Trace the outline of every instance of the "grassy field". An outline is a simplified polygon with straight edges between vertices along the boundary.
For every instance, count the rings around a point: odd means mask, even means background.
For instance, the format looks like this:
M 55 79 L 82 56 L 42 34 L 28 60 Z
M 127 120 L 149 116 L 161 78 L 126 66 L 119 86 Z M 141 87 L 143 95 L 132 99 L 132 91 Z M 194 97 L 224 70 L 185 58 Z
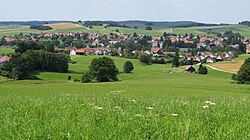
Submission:
M 105 28 L 102 26 L 95 26 L 94 25 L 92 29 L 90 29 L 81 25 L 79 25 L 71 23 L 61 23 L 57 24 L 50 24 L 49 26 L 53 27 L 53 30 L 46 31 L 42 31 L 30 29 L 29 28 L 28 26 L 1 26 L 0 29 L 0 37 L 7 36 L 23 33 L 24 34 L 34 33 L 51 32 L 79 32 L 100 33 L 109 33 L 113 32 L 117 29 L 119 29 L 121 33 L 132 34 L 135 32 L 140 35 L 161 36 L 164 32 L 178 34 L 185 34 L 185 33 L 197 35 L 199 34 L 213 36 L 217 35 L 215 34 L 209 34 L 213 32 L 218 33 L 223 33 L 226 31 L 231 30 L 234 32 L 238 32 L 242 34 L 242 35 L 246 37 L 250 37 L 250 27 L 242 25 L 235 25 L 221 26 L 201 27 L 181 28 L 169 28 L 156 26 L 152 26 L 153 30 L 151 31 L 145 30 L 146 25 L 129 25 L 132 26 L 136 26 L 140 27 L 137 29 L 129 28 L 125 28 L 113 27 Z
M 217 71 L 209 69 L 209 75 L 188 74 L 183 72 L 183 68 L 172 69 L 170 65 L 151 65 L 147 66 L 143 65 L 136 60 L 131 60 L 136 68 L 132 74 L 119 74 L 120 81 L 111 83 L 94 83 L 84 84 L 66 80 L 68 75 L 72 75 L 73 79 L 79 79 L 82 75 L 79 73 L 86 71 L 90 62 L 96 56 L 76 56 L 71 59 L 78 62 L 75 64 L 70 64 L 70 74 L 65 74 L 45 72 L 35 74 L 42 80 L 7 81 L 6 78 L 0 77 L 0 139 L 127 139 L 221 139 L 237 139 L 246 140 L 250 139 L 250 114 L 249 110 L 250 106 L 250 85 L 239 85 L 230 80 L 231 74 Z M 122 66 L 127 59 L 116 57 L 112 57 L 116 64 L 120 72 L 122 72 Z
M 14 51 L 13 47 L 8 47 L 10 46 L 4 47 L 6 46 L 1 46 L 0 49 L 0 55 L 9 55 L 13 53 L 14 53 Z
M 234 73 L 237 73 L 240 68 L 243 64 L 246 59 L 249 58 L 250 58 L 250 55 L 248 54 L 244 54 L 246 55 L 242 55 L 237 58 L 233 61 L 228 61 L 220 62 L 212 64 L 209 64 L 212 66 L 219 69 Z

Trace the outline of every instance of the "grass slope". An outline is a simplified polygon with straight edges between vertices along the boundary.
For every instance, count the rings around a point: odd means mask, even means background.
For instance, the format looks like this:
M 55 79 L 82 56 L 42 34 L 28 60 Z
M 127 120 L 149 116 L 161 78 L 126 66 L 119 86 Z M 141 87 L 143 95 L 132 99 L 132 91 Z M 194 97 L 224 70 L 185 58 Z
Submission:
M 3 139 L 249 139 L 250 123 L 249 113 L 250 102 L 249 85 L 239 85 L 235 84 L 230 80 L 231 74 L 210 70 L 208 75 L 204 75 L 188 74 L 180 71 L 184 68 L 172 69 L 170 65 L 151 65 L 147 66 L 143 65 L 136 60 L 131 60 L 136 68 L 132 74 L 119 74 L 120 81 L 112 83 L 90 83 L 88 84 L 76 83 L 66 80 L 69 74 L 51 73 L 41 73 L 37 76 L 43 80 L 33 80 L 2 82 L 0 85 L 0 130 L 0 138 Z M 71 58 L 78 63 L 70 65 L 70 70 L 76 72 L 81 72 L 86 71 L 90 62 L 96 56 L 79 56 Z M 123 63 L 128 59 L 112 57 L 121 72 Z M 75 74 L 75 78 L 79 78 L 82 74 Z
M 13 47 L 8 47 L 10 46 L 6 47 L 8 46 L 4 47 L 6 46 L 1 46 L 0 49 L 0 55 L 9 55 L 13 53 L 14 53 L 15 49 L 14 51 Z

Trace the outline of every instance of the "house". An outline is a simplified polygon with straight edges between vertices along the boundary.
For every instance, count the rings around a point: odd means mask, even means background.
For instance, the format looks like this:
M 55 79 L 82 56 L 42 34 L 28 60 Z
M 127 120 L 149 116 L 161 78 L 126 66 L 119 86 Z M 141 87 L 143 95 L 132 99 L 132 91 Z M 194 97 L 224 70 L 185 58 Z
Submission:
M 0 55 L 0 66 L 1 66 L 6 62 L 7 62 L 12 58 L 6 55 L 2 57 Z
M 111 48 L 93 48 L 85 47 L 87 48 L 75 49 L 74 49 L 70 51 L 70 55 L 85 55 L 89 54 L 100 55 L 105 55 L 110 52 L 111 52 Z
M 163 57 L 164 55 L 164 53 L 160 48 L 156 47 L 152 47 L 151 49 L 151 53 L 152 53 L 154 57 Z
M 250 44 L 247 44 L 246 47 L 246 53 L 249 54 L 250 54 Z
M 114 44 L 118 43 L 123 41 L 123 39 L 119 38 L 117 39 L 110 39 L 109 43 Z
M 18 39 L 11 37 L 6 37 L 4 38 L 6 42 L 10 43 L 13 42 L 14 42 Z
M 187 44 L 194 44 L 194 41 L 184 40 L 184 43 Z
M 208 57 L 206 61 L 206 63 L 214 63 L 214 60 L 210 57 Z
M 80 48 L 82 49 L 74 49 L 70 51 L 70 55 L 85 55 L 86 49 L 84 48 Z
M 206 45 L 202 43 L 199 43 L 195 46 L 198 48 L 205 47 Z
M 219 54 L 216 59 L 218 61 L 223 61 L 225 59 L 225 55 L 223 54 Z
M 187 66 L 185 69 L 185 70 L 187 73 L 191 73 L 195 72 L 195 68 L 192 66 Z

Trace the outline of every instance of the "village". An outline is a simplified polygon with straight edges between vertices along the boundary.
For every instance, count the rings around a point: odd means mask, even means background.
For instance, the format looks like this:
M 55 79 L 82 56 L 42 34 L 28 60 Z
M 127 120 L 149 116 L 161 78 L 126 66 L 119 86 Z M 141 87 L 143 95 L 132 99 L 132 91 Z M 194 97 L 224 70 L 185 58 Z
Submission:
M 15 45 L 15 42 L 19 40 L 24 41 L 30 40 L 33 41 L 39 41 L 44 40 L 49 41 L 53 41 L 57 40 L 58 44 L 54 45 L 54 50 L 58 52 L 65 52 L 71 55 L 111 55 L 115 53 L 118 56 L 122 57 L 126 53 L 136 54 L 145 53 L 153 57 L 158 58 L 163 58 L 170 55 L 171 56 L 175 55 L 176 50 L 180 51 L 180 57 L 192 62 L 213 63 L 221 61 L 231 60 L 237 56 L 236 53 L 238 53 L 241 45 L 243 45 L 245 53 L 250 54 L 250 39 L 237 36 L 232 38 L 225 36 L 220 35 L 216 37 L 212 37 L 200 35 L 195 36 L 191 34 L 181 35 L 177 35 L 164 33 L 163 36 L 158 36 L 154 37 L 148 36 L 140 36 L 135 33 L 131 35 L 124 34 L 117 31 L 109 34 L 91 33 L 78 33 L 70 32 L 48 33 L 37 34 L 23 35 L 17 35 L 13 37 L 4 37 L 2 40 L 5 44 L 10 45 Z M 10 56 L 4 55 L 6 56 L 0 56 L 0 65 L 2 65 L 5 61 L 9 61 Z M 236 40 L 236 43 L 229 44 L 224 42 L 233 42 L 232 39 Z M 125 47 L 124 43 L 129 42 L 129 41 L 133 43 L 126 46 Z M 132 46 L 140 43 L 140 46 Z M 170 50 L 170 52 L 168 48 L 173 48 L 174 45 L 174 49 Z M 212 49 L 217 47 L 217 50 Z

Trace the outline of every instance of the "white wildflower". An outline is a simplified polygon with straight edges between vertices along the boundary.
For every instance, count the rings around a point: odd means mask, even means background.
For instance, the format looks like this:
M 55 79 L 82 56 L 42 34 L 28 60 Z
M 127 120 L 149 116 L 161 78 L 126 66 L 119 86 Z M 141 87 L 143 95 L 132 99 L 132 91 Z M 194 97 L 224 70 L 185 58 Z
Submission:
M 120 109 L 122 107 L 118 106 L 115 106 L 115 109 Z
M 206 105 L 207 104 L 213 103 L 210 101 L 205 101 Z
M 208 108 L 210 106 L 206 105 L 204 106 L 202 107 L 204 108 Z
M 216 104 L 211 102 L 210 105 L 216 105 Z
M 143 115 L 139 114 L 134 115 L 137 117 L 141 117 Z
M 155 108 L 149 107 L 148 107 L 145 109 L 152 110 Z
M 171 114 L 173 116 L 178 116 L 178 114 L 173 114 L 175 113 Z
M 104 108 L 102 107 L 95 106 L 94 108 L 98 110 L 102 110 Z
M 183 105 L 187 105 L 188 103 L 189 102 L 184 102 Z

